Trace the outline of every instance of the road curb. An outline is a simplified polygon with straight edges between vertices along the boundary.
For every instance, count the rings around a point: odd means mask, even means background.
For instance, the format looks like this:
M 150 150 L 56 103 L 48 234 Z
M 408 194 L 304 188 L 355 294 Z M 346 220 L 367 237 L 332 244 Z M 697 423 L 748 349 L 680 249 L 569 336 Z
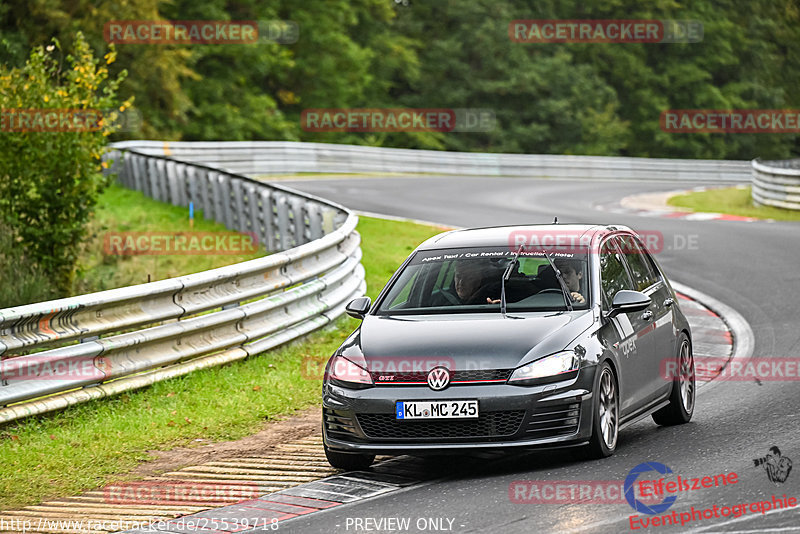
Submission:
M 733 341 L 733 351 L 729 362 L 737 360 L 742 361 L 750 358 L 754 350 L 755 339 L 753 331 L 749 324 L 739 312 L 715 298 L 700 291 L 680 283 L 671 280 L 671 284 L 676 291 L 683 294 L 717 314 L 726 324 L 732 333 Z M 712 379 L 702 391 L 707 391 L 720 382 Z
M 669 191 L 631 195 L 623 198 L 618 202 L 608 204 L 596 205 L 596 209 L 615 213 L 630 214 L 646 217 L 653 217 L 683 220 L 702 221 L 717 220 L 739 222 L 776 222 L 772 219 L 765 219 L 712 212 L 700 212 L 677 208 L 666 203 L 666 199 L 673 195 L 685 194 L 723 188 L 727 188 L 729 186 L 715 186 L 711 187 L 697 187 L 689 189 L 673 190 Z

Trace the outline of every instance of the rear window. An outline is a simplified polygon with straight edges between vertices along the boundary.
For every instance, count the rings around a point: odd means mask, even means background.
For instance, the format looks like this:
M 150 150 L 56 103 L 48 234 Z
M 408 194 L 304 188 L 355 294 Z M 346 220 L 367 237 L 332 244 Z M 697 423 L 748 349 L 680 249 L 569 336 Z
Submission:
M 468 248 L 417 251 L 395 280 L 376 310 L 378 315 L 477 312 L 500 312 L 501 280 L 504 272 L 517 253 L 507 246 L 494 248 Z M 553 269 L 543 250 L 522 250 L 506 284 L 507 311 L 561 311 L 567 309 L 563 292 Z M 573 309 L 588 308 L 588 276 L 586 249 L 570 247 L 568 252 L 559 251 L 557 247 L 546 250 L 566 281 Z

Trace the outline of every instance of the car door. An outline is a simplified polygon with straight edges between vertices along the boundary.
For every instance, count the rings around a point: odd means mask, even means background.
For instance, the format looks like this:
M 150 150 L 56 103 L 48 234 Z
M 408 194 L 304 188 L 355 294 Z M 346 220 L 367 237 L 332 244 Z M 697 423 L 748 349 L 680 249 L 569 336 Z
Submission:
M 620 406 L 622 416 L 638 410 L 646 403 L 649 391 L 646 377 L 648 362 L 641 359 L 638 354 L 648 354 L 655 351 L 654 338 L 647 330 L 651 325 L 642 312 L 620 313 L 610 320 L 618 335 L 619 340 L 615 342 L 613 347 L 617 354 L 618 361 L 621 367 L 619 379 L 622 392 Z M 600 259 L 601 288 L 604 312 L 609 311 L 614 295 L 621 290 L 635 290 L 624 256 L 618 245 L 618 240 L 612 237 L 601 244 Z
M 640 340 L 648 339 L 648 351 L 640 350 L 637 356 L 641 361 L 644 373 L 641 378 L 646 384 L 645 403 L 665 394 L 671 384 L 661 376 L 661 366 L 671 353 L 672 327 L 671 292 L 658 274 L 648 253 L 638 238 L 630 234 L 624 234 L 617 237 L 618 243 L 626 261 L 636 290 L 647 295 L 652 299 L 648 309 L 637 314 L 645 324 Z

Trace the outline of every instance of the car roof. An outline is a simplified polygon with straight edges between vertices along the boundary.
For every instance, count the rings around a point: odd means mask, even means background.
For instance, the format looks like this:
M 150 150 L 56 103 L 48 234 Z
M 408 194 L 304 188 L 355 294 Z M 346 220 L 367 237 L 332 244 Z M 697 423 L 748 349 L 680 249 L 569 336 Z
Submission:
M 586 243 L 592 242 L 606 234 L 618 232 L 632 232 L 628 227 L 616 225 L 580 224 L 538 224 L 534 225 L 521 225 L 499 226 L 453 230 L 431 237 L 419 246 L 417 250 L 422 250 L 469 247 L 484 247 L 507 246 L 511 243 L 515 243 L 516 236 L 546 235 L 555 237 L 562 236 L 568 236 L 572 239 L 578 239 Z

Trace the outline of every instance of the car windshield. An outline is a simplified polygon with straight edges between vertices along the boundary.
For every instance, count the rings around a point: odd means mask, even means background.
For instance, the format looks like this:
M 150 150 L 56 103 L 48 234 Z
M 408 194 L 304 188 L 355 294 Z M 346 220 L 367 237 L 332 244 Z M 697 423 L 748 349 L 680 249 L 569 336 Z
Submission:
M 380 315 L 479 312 L 500 312 L 500 304 L 503 274 L 518 252 L 506 246 L 491 248 L 469 248 L 426 250 L 417 252 L 405 266 L 380 302 L 375 313 Z M 511 270 L 505 284 L 507 311 L 562 311 L 567 309 L 563 290 L 555 272 L 542 249 L 521 251 L 517 263 Z M 568 253 L 551 247 L 546 250 L 562 275 L 574 309 L 587 309 L 589 301 L 586 250 L 570 246 Z

